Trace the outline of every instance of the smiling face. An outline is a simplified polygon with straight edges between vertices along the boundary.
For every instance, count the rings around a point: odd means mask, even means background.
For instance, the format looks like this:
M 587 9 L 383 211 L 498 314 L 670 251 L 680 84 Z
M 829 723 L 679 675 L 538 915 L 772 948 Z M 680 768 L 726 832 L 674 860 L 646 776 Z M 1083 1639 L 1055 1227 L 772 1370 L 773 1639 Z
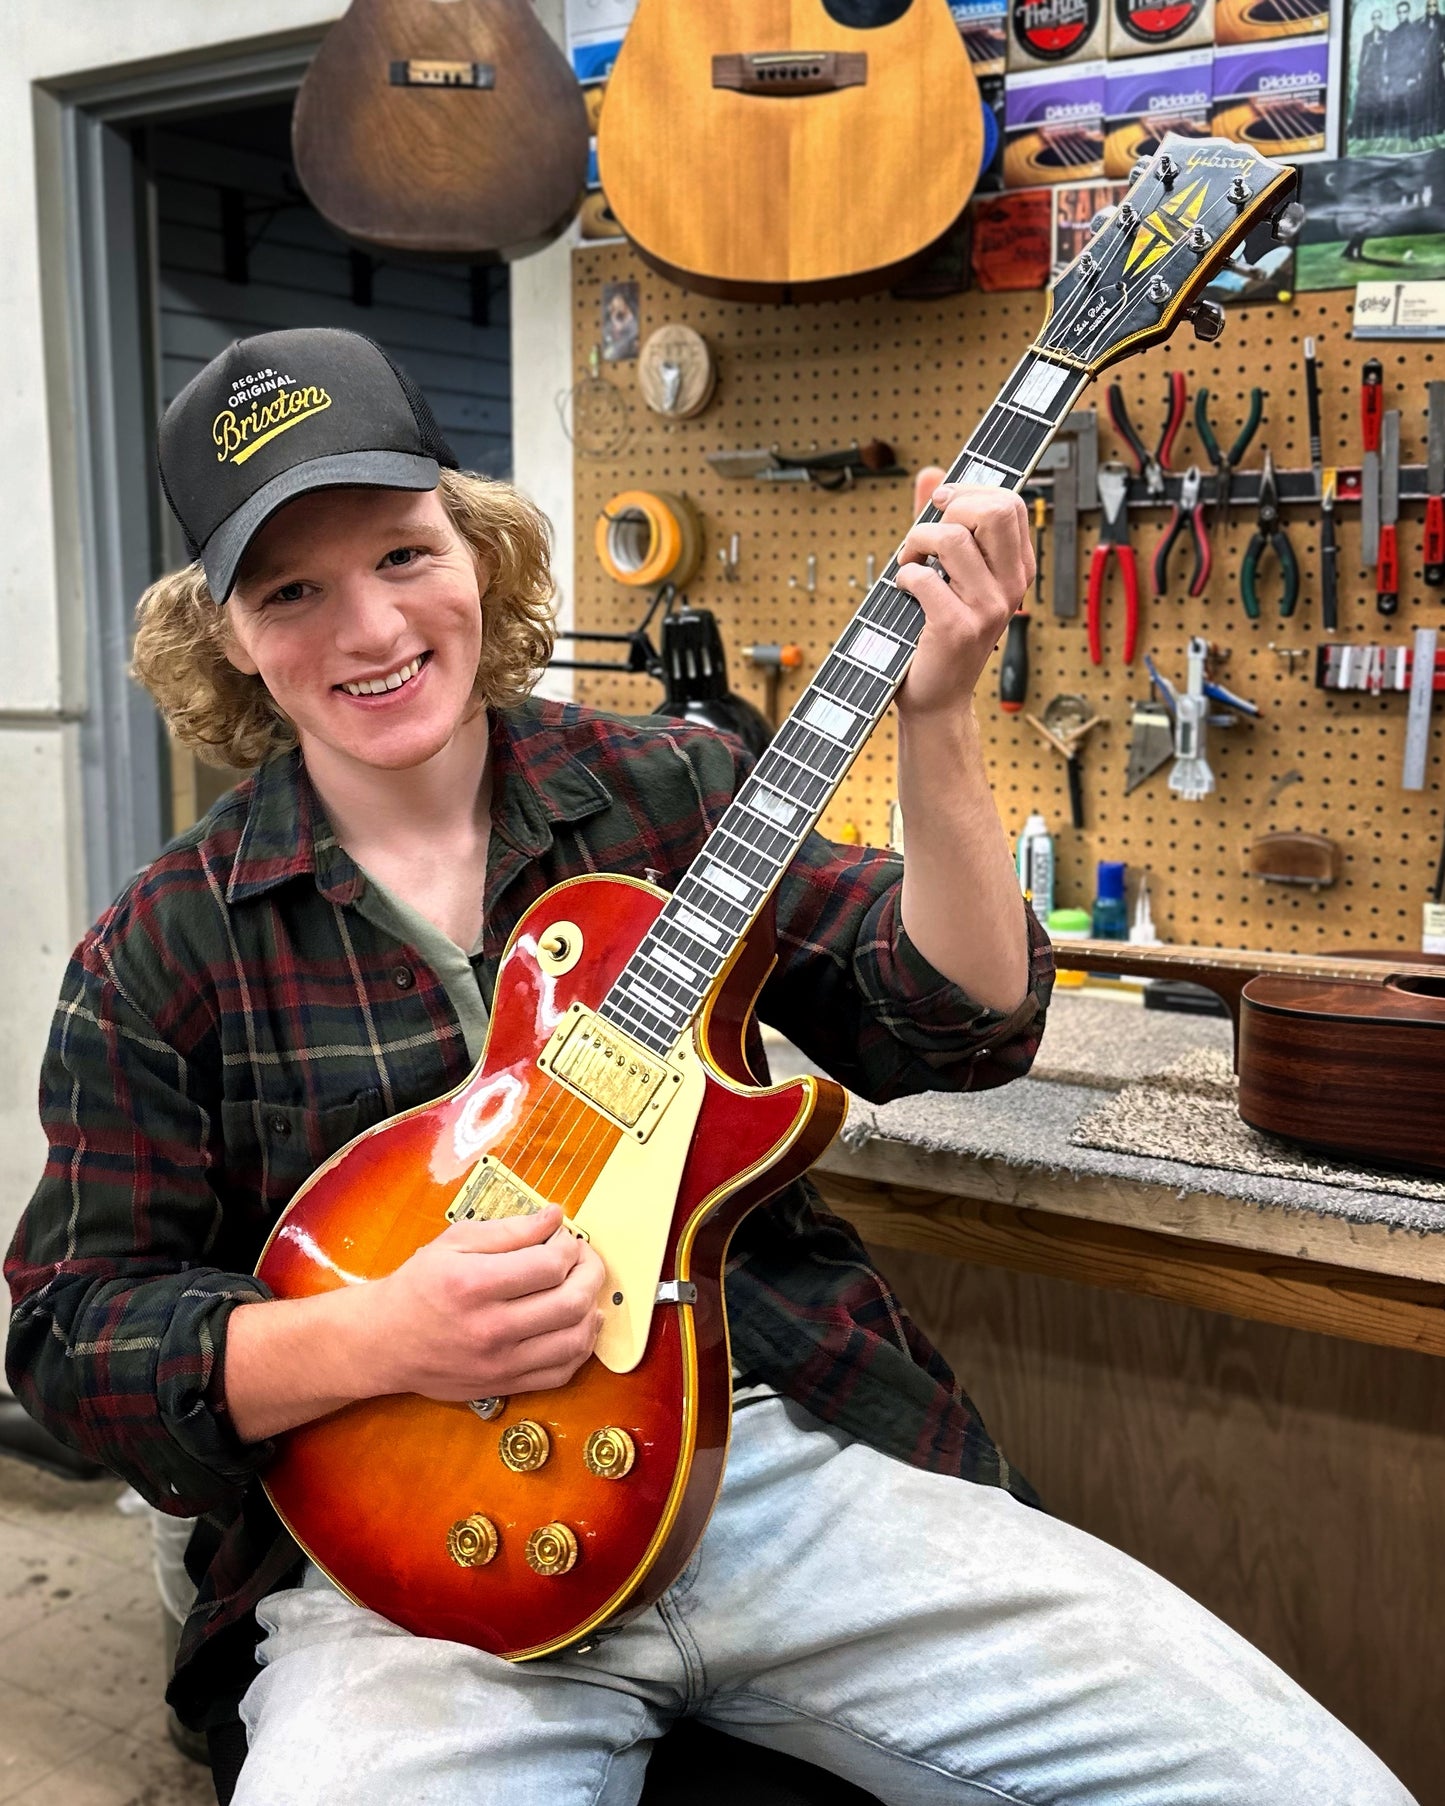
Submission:
M 287 504 L 260 530 L 246 552 L 227 610 L 232 634 L 226 655 L 238 670 L 260 677 L 274 702 L 293 724 L 303 752 L 388 771 L 413 768 L 438 754 L 480 707 L 474 692 L 481 642 L 481 590 L 470 549 L 456 531 L 437 492 L 341 488 L 315 492 Z

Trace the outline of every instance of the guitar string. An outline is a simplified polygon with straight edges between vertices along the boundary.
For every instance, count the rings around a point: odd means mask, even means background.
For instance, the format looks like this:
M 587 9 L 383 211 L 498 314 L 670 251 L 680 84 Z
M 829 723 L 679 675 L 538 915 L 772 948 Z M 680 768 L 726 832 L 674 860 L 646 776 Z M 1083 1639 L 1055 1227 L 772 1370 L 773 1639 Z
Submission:
M 616 1127 L 592 1107 L 559 1086 L 549 1086 L 519 1121 L 502 1147 L 501 1160 L 511 1168 L 507 1159 L 525 1135 L 528 1142 L 534 1142 L 543 1131 L 552 1130 L 556 1136 L 555 1149 L 536 1178 L 542 1180 L 554 1165 L 559 1153 L 566 1153 L 567 1158 L 558 1177 L 569 1193 L 579 1177 L 579 1164 L 584 1171 L 610 1134 L 620 1134 Z M 917 605 L 915 599 L 885 579 L 885 593 L 880 599 L 882 611 L 877 617 L 878 623 L 887 630 L 899 628 Z M 864 713 L 872 713 L 872 707 L 859 702 L 862 686 L 876 680 L 871 676 L 855 677 L 847 670 L 846 655 L 840 654 L 837 643 L 823 661 L 824 667 L 832 657 L 844 660 L 843 681 L 858 687 L 843 693 L 847 700 L 863 708 Z M 997 450 L 1005 438 L 1005 423 L 1001 422 L 992 439 L 987 436 L 988 416 L 983 424 L 986 433 L 976 448 L 970 440 L 954 462 L 956 466 L 971 454 L 987 458 L 989 450 Z M 1046 324 L 1049 338 L 1030 347 L 1038 356 L 1053 348 L 1052 335 L 1071 320 L 1067 304 Z M 943 517 L 930 502 L 915 524 L 933 524 Z M 902 682 L 907 669 L 906 665 L 889 692 L 878 705 L 880 715 Z M 1084 284 L 1073 299 L 1075 318 L 1087 302 Z M 1035 456 L 1035 461 L 1062 424 L 1063 416 L 1053 424 Z M 1168 249 L 1162 261 L 1167 267 L 1184 245 L 1181 239 Z M 778 734 L 791 727 L 802 728 L 796 708 L 782 725 Z M 571 1139 L 571 1130 L 583 1125 L 587 1132 L 575 1140 Z M 539 1120 L 540 1111 L 545 1111 L 552 1121 Z M 754 849 L 754 856 L 765 859 L 771 857 Z M 523 1181 L 540 1191 L 540 1182 Z M 1019 487 L 1028 479 L 1026 473 L 1018 478 Z M 810 809 L 808 813 L 815 818 L 822 811 Z M 996 400 L 989 413 L 1002 405 Z M 861 616 L 870 595 L 858 612 Z M 854 624 L 851 620 L 843 633 Z M 683 1000 L 669 999 L 674 1004 Z M 1219 206 L 1232 205 L 1226 201 Z M 1000 487 L 1013 488 L 1006 483 Z

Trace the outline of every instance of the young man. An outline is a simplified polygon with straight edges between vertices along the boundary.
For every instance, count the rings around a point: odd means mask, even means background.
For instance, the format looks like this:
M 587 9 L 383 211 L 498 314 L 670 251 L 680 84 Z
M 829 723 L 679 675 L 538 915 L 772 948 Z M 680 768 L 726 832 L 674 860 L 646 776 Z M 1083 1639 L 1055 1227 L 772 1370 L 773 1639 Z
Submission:
M 563 1384 L 591 1354 L 601 1263 L 558 1227 L 558 1214 L 450 1227 L 385 1278 L 306 1300 L 274 1300 L 250 1274 L 271 1223 L 309 1172 L 362 1127 L 450 1089 L 480 1056 L 497 963 L 511 926 L 544 888 L 576 871 L 655 869 L 671 888 L 747 771 L 740 747 L 708 731 L 523 700 L 548 645 L 544 523 L 507 487 L 457 476 L 423 401 L 374 346 L 346 334 L 295 331 L 238 343 L 195 378 L 161 423 L 161 474 L 199 562 L 147 593 L 135 664 L 183 740 L 259 771 L 144 871 L 83 940 L 67 973 L 42 1082 L 51 1159 L 12 1248 L 11 1383 L 37 1417 L 172 1513 L 202 1517 L 189 1553 L 200 1587 L 169 1696 L 190 1724 L 221 1724 L 239 1702 L 251 1745 L 236 1798 L 250 1806 L 506 1800 L 510 1806 L 635 1800 L 649 1743 L 682 1712 L 811 1759 L 896 1802 L 1403 1802 L 1408 1796 L 1354 1739 L 1247 1645 L 1146 1569 L 1042 1514 L 847 1228 L 796 1185 L 745 1220 L 727 1288 L 739 1390 L 720 1506 L 691 1564 L 658 1606 L 586 1652 L 521 1665 L 404 1632 L 339 1594 L 282 1531 L 257 1481 L 281 1433 L 359 1398 L 405 1391 L 452 1401 Z M 896 708 L 908 861 L 811 838 L 778 890 L 779 960 L 760 1013 L 867 1097 L 998 1084 L 1028 1069 L 1048 996 L 1048 947 L 1021 902 L 984 769 L 970 700 L 986 660 L 1033 575 L 1024 509 L 997 493 L 939 490 L 940 523 L 912 532 L 901 578 L 928 622 Z

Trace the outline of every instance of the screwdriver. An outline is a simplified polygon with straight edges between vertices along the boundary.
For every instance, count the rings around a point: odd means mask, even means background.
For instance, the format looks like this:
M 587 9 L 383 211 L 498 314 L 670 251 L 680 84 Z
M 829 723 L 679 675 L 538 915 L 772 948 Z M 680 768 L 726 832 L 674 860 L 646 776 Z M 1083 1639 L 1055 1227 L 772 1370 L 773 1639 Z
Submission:
M 1001 710 L 1014 715 L 1020 711 L 1026 699 L 1029 673 L 1027 641 L 1028 615 L 1020 609 L 1010 618 L 1000 672 L 999 699 Z

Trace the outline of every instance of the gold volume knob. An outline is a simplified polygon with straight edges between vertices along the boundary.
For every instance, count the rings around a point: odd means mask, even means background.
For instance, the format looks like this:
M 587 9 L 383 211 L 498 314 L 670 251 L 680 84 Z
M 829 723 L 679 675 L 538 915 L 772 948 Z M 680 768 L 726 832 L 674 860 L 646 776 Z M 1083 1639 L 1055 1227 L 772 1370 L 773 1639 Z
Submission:
M 500 1442 L 500 1455 L 505 1465 L 514 1472 L 529 1472 L 540 1468 L 550 1455 L 550 1439 L 544 1427 L 535 1421 L 523 1419 L 502 1431 Z
M 457 1565 L 467 1568 L 484 1566 L 494 1558 L 500 1545 L 496 1527 L 482 1514 L 472 1514 L 454 1524 L 447 1533 L 448 1553 Z
M 578 1547 L 575 1535 L 569 1527 L 559 1521 L 537 1528 L 529 1537 L 525 1549 L 525 1559 L 534 1572 L 542 1576 L 557 1576 L 567 1573 L 575 1564 L 578 1554 Z
M 608 1426 L 591 1433 L 584 1447 L 584 1460 L 589 1472 L 598 1477 L 611 1480 L 622 1479 L 633 1466 L 636 1454 L 634 1441 L 625 1430 L 614 1426 Z

